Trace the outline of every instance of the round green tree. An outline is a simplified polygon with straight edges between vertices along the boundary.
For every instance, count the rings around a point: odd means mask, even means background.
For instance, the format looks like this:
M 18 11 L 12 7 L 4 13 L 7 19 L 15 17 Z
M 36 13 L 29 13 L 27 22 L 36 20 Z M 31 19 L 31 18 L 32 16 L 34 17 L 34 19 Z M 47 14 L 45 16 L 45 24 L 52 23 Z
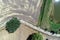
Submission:
M 14 16 L 11 20 L 6 23 L 6 30 L 10 33 L 11 33 L 15 32 L 20 25 L 21 24 L 19 20 L 15 17 Z
M 41 34 L 39 33 L 35 33 L 31 35 L 30 35 L 27 40 L 43 40 L 43 38 Z

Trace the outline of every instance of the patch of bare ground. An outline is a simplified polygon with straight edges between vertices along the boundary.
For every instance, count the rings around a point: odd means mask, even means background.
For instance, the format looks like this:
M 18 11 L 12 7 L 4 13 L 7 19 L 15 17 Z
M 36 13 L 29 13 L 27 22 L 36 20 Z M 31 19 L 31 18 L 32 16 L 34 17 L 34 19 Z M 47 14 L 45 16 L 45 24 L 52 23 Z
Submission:
M 5 29 L 0 31 L 0 40 L 26 40 L 30 34 L 38 32 L 29 27 L 23 24 L 21 24 L 21 26 L 13 33 L 8 33 Z

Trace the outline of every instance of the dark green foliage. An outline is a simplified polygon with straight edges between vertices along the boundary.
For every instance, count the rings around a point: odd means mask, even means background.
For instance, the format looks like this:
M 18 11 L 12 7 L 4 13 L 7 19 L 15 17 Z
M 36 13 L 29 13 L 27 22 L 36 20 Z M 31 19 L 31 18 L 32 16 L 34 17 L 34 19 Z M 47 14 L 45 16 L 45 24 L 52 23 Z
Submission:
M 39 33 L 35 33 L 31 35 L 30 35 L 27 40 L 43 40 L 43 38 L 41 34 Z
M 10 33 L 11 33 L 15 32 L 20 25 L 21 24 L 19 20 L 17 18 L 13 17 L 11 20 L 6 23 L 6 30 Z
M 59 28 L 60 30 L 60 24 L 57 24 L 52 21 L 50 21 L 50 30 L 52 30 L 56 33 L 60 33 Z

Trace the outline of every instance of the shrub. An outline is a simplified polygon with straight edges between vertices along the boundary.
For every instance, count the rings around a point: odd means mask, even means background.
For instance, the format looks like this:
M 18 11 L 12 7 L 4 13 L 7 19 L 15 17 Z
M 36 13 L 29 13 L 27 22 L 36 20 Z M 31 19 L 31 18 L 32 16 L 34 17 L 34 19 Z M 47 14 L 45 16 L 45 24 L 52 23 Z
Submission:
M 56 32 L 53 31 L 49 31 L 53 34 Z
M 20 25 L 21 24 L 19 20 L 17 18 L 13 17 L 11 20 L 6 23 L 6 30 L 10 33 L 11 33 L 15 32 Z
M 48 22 L 50 23 L 50 30 L 51 30 L 55 31 L 53 32 L 56 33 L 60 34 L 59 29 L 60 28 L 60 24 L 58 24 L 52 21 Z
M 27 40 L 43 40 L 42 34 L 41 36 L 40 33 L 35 33 L 31 35 L 30 35 Z

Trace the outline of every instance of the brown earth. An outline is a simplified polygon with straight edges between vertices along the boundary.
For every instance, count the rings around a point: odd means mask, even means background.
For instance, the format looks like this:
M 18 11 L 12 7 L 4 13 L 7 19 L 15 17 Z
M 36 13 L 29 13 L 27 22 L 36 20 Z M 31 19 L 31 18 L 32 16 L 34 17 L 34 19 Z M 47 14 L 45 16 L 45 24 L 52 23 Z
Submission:
M 30 34 L 38 32 L 36 31 L 31 28 L 30 28 L 27 26 L 23 24 L 21 24 L 21 26 L 13 33 L 8 33 L 5 29 L 0 31 L 0 40 L 26 40 Z

